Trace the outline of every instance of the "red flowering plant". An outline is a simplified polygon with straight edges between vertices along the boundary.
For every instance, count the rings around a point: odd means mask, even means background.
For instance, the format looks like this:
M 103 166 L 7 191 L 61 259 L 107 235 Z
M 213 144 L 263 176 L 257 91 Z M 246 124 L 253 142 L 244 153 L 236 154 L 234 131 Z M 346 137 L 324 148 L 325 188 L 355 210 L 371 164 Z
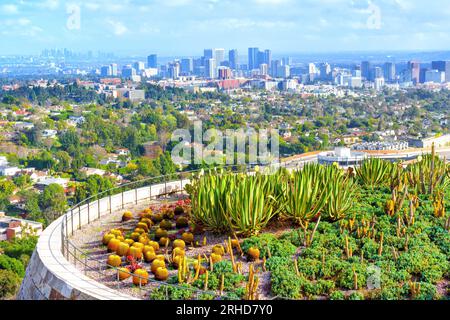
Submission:
M 138 263 L 136 259 L 132 256 L 131 255 L 126 257 L 126 261 L 130 264 L 126 266 L 125 266 L 130 272 L 131 273 L 138 269 L 142 269 L 144 267 L 139 263 Z

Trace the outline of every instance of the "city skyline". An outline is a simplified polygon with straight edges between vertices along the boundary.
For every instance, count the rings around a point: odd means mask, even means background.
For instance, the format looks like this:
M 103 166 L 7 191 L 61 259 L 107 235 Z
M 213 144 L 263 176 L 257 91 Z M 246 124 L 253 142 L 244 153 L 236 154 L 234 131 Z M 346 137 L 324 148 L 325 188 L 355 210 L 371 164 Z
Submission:
M 388 0 L 366 1 L 323 0 L 319 1 L 269 0 L 226 1 L 210 0 L 193 1 L 189 0 L 151 1 L 134 0 L 120 1 L 95 0 L 74 2 L 61 0 L 27 1 L 3 1 L 0 7 L 0 42 L 8 44 L 0 49 L 0 54 L 36 54 L 46 48 L 68 48 L 79 51 L 113 51 L 119 54 L 144 54 L 148 52 L 157 52 L 162 56 L 182 55 L 187 56 L 198 55 L 208 42 L 208 47 L 237 49 L 243 53 L 250 47 L 270 48 L 279 53 L 371 51 L 382 51 L 388 48 L 393 51 L 447 50 L 450 34 L 444 31 L 449 29 L 450 5 L 444 1 L 429 1 L 425 4 L 418 1 Z

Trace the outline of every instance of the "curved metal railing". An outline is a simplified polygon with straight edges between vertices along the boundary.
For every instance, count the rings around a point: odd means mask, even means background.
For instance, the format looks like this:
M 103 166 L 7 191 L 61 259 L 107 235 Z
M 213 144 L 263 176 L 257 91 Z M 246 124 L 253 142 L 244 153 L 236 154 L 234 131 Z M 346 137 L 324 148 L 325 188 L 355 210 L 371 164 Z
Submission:
M 61 247 L 63 256 L 74 265 L 81 264 L 86 275 L 90 272 L 94 272 L 106 279 L 112 275 L 107 273 L 108 269 L 115 269 L 117 276 L 114 281 L 113 285 L 109 284 L 108 287 L 115 289 L 119 289 L 124 286 L 122 280 L 120 282 L 118 268 L 108 267 L 106 261 L 94 257 L 84 250 L 79 248 L 70 239 L 74 232 L 106 215 L 111 214 L 115 211 L 125 209 L 126 206 L 133 205 L 137 205 L 141 202 L 149 202 L 154 199 L 184 192 L 184 187 L 190 179 L 192 175 L 201 171 L 201 169 L 160 176 L 148 178 L 124 184 L 89 197 L 70 208 L 63 218 L 61 224 Z M 205 295 L 213 296 L 216 299 L 224 299 L 231 298 L 228 293 L 222 293 L 210 290 L 205 290 L 163 282 L 148 278 L 147 281 L 155 286 L 142 286 L 143 277 L 137 276 L 140 279 L 138 288 L 139 292 L 139 297 L 144 298 L 145 294 L 158 288 L 165 287 L 165 291 L 166 299 L 168 299 L 168 287 L 191 291 L 193 296 L 198 299 Z M 227 169 L 233 172 L 250 172 L 257 165 L 253 165 L 238 166 L 234 165 L 211 169 Z M 278 164 L 279 168 L 283 164 Z M 130 272 L 131 276 L 136 276 Z M 100 198 L 105 195 L 107 197 Z

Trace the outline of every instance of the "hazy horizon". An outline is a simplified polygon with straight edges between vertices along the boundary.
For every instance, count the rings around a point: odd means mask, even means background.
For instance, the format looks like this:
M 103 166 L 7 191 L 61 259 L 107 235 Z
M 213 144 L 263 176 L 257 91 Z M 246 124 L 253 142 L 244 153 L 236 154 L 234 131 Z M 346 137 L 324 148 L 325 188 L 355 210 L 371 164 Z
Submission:
M 79 52 L 93 51 L 114 52 L 120 55 L 143 55 L 154 52 L 162 56 L 190 56 L 201 55 L 205 47 L 236 48 L 244 54 L 248 47 L 270 48 L 277 54 L 303 53 L 405 51 L 449 51 L 450 36 L 450 2 L 439 0 L 421 1 L 389 0 L 306 0 L 302 1 L 288 0 L 125 0 L 86 0 L 82 1 L 64 0 L 7 0 L 0 3 L 0 41 L 5 44 L 0 50 L 1 55 L 20 54 L 24 55 L 37 54 L 47 48 L 66 48 Z

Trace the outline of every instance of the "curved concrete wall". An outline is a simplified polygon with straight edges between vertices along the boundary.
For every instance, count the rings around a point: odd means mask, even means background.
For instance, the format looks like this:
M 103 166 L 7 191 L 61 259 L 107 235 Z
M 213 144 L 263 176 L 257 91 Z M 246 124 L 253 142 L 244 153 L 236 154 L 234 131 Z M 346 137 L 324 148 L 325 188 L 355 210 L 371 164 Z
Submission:
M 71 210 L 48 226 L 41 235 L 38 241 L 37 246 L 31 258 L 18 294 L 17 299 L 22 300 L 52 300 L 56 299 L 77 300 L 127 300 L 135 298 L 112 289 L 86 276 L 67 260 L 62 251 L 62 239 L 63 233 L 69 236 L 76 230 L 105 215 L 128 206 L 149 200 L 154 197 L 170 192 L 183 189 L 190 180 L 183 180 L 164 184 L 160 184 L 139 188 L 101 199 Z

